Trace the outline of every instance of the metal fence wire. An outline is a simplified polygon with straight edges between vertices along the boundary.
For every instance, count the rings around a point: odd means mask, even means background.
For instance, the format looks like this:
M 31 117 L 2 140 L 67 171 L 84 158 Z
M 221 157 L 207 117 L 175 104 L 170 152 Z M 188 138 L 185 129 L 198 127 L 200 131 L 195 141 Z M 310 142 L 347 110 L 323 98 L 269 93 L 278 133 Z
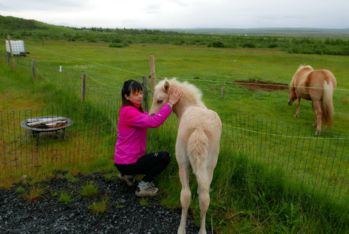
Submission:
M 8 184 L 18 180 L 23 176 L 44 177 L 53 170 L 60 169 L 72 169 L 89 164 L 100 158 L 106 158 L 112 160 L 116 136 L 117 112 L 120 106 L 119 94 L 114 91 L 120 89 L 123 80 L 135 78 L 135 73 L 130 73 L 130 77 L 103 77 L 98 70 L 108 66 L 99 64 L 84 64 L 83 60 L 77 60 L 77 64 L 63 67 L 61 72 L 58 64 L 40 61 L 36 61 L 35 76 L 35 82 L 48 82 L 58 90 L 62 91 L 61 105 L 55 104 L 46 109 L 6 111 L 0 112 L 0 185 Z M 272 170 L 277 170 L 281 171 L 294 182 L 307 186 L 310 190 L 323 193 L 335 200 L 349 200 L 349 140 L 347 128 L 315 138 L 309 130 L 301 127 L 296 128 L 280 123 L 257 118 L 240 110 L 240 114 L 223 116 L 223 132 L 221 146 L 220 163 L 224 158 L 242 155 L 251 161 L 264 165 Z M 55 132 L 40 134 L 39 143 L 30 130 L 22 128 L 21 124 L 24 120 L 42 116 L 64 116 L 70 118 L 74 123 L 65 130 L 64 138 Z M 239 95 L 254 95 L 258 98 L 270 102 L 270 95 L 250 94 L 233 82 L 225 82 L 193 78 L 190 82 L 198 86 L 203 92 L 220 97 L 222 93 L 222 84 L 224 84 L 224 97 L 229 98 Z M 176 118 L 171 118 L 159 129 L 149 131 L 149 151 L 161 150 L 165 147 L 174 155 L 174 149 L 177 126 Z M 28 75 L 32 73 L 32 61 L 27 59 L 17 59 L 15 67 Z M 81 72 L 87 72 L 86 97 L 85 102 L 80 102 L 81 88 Z M 349 89 L 337 90 L 345 103 Z M 136 76 L 141 81 L 142 75 L 139 71 Z M 108 80 L 107 85 L 103 80 Z
M 101 157 L 106 157 L 112 159 L 116 134 L 117 112 L 121 102 L 103 104 L 104 108 L 95 109 L 82 105 L 78 108 L 68 110 L 64 108 L 54 108 L 49 110 L 39 111 L 26 110 L 22 111 L 0 112 L 0 181 L 14 181 L 24 175 L 31 175 L 44 174 L 54 169 L 71 168 L 80 164 L 88 163 Z M 277 124 L 263 120 L 255 120 L 251 116 L 237 115 L 223 122 L 223 128 L 221 158 L 230 157 L 240 154 L 253 161 L 266 165 L 270 168 L 284 171 L 289 177 L 298 182 L 306 185 L 313 190 L 321 190 L 336 199 L 347 198 L 349 194 L 349 173 L 348 140 L 347 136 L 319 137 L 310 136 L 301 128 L 294 134 L 289 134 L 289 129 Z M 51 132 L 40 134 L 38 143 L 36 136 L 29 130 L 21 127 L 21 123 L 27 119 L 40 117 L 41 116 L 63 116 L 71 118 L 74 124 L 65 130 L 64 139 L 60 132 Z M 174 115 L 159 129 L 149 130 L 149 151 L 160 150 L 164 147 L 174 153 L 177 124 Z

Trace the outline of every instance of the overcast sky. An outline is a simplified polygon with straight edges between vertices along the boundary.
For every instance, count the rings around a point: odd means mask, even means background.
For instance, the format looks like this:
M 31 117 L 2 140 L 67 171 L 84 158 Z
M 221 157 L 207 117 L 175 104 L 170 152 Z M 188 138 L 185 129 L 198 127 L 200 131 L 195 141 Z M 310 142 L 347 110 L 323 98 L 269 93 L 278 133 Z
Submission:
M 349 28 L 349 0 L 73 0 L 0 0 L 0 15 L 18 17 L 37 20 L 52 24 L 81 27 L 138 28 L 238 28 L 273 27 L 305 27 L 328 28 Z

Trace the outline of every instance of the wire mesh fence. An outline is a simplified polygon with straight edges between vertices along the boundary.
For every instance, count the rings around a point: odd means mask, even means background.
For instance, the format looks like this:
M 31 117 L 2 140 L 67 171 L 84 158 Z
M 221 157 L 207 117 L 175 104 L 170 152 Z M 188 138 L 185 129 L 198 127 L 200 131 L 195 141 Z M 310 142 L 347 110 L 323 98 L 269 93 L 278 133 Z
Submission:
M 43 176 L 53 169 L 72 167 L 81 164 L 90 162 L 100 157 L 104 156 L 112 158 L 116 134 L 117 111 L 120 106 L 119 97 L 123 80 L 136 78 L 141 80 L 142 72 L 131 72 L 127 75 L 115 73 L 111 75 L 101 72 L 104 68 L 119 71 L 126 69 L 96 63 L 90 64 L 78 57 L 74 65 L 60 65 L 63 61 L 36 61 L 35 74 L 33 79 L 33 65 L 32 60 L 19 58 L 15 62 L 16 68 L 28 75 L 28 79 L 32 79 L 37 83 L 41 83 L 61 92 L 61 98 L 56 100 L 50 109 L 46 109 L 0 112 L 0 181 L 14 181 L 24 175 Z M 250 160 L 265 165 L 273 170 L 281 170 L 291 179 L 297 183 L 307 186 L 310 190 L 319 191 L 334 199 L 348 199 L 349 195 L 349 139 L 347 129 L 337 129 L 326 134 L 322 137 L 314 137 L 309 129 L 301 126 L 296 128 L 281 121 L 269 121 L 249 114 L 242 107 L 234 113 L 222 116 L 223 123 L 222 150 L 221 161 L 226 157 L 233 157 L 238 154 L 243 155 Z M 232 80 L 216 80 L 211 77 L 194 77 L 187 80 L 200 88 L 205 95 L 230 100 L 237 97 L 241 98 L 248 97 L 254 100 L 267 102 L 272 106 L 280 107 L 283 101 L 286 105 L 287 100 L 280 101 L 279 94 L 274 94 L 270 92 L 251 92 Z M 31 131 L 21 128 L 21 122 L 26 119 L 33 118 L 39 116 L 66 116 L 73 120 L 73 125 L 65 130 L 64 138 L 55 132 L 40 135 L 39 144 Z M 164 150 L 173 152 L 177 126 L 177 121 L 172 117 L 162 128 L 149 131 L 149 151 Z M 86 98 L 84 102 L 80 101 L 81 97 L 82 81 L 81 77 L 83 73 L 87 74 L 86 91 Z M 348 101 L 347 96 L 348 89 L 338 90 L 337 101 L 344 104 Z M 340 116 L 349 114 L 341 109 L 337 112 Z
M 14 181 L 24 175 L 34 175 L 47 173 L 51 170 L 67 167 L 73 167 L 79 164 L 88 163 L 101 157 L 112 158 L 116 136 L 117 110 L 121 103 L 105 103 L 103 108 L 97 109 L 82 105 L 75 109 L 57 108 L 41 111 L 32 111 L 28 110 L 22 111 L 0 112 L 0 177 L 0 181 Z M 272 170 L 280 170 L 287 174 L 291 179 L 305 185 L 312 190 L 324 192 L 334 199 L 347 199 L 349 195 L 349 152 L 347 136 L 319 137 L 309 136 L 307 132 L 300 128 L 294 131 L 272 122 L 257 120 L 249 116 L 236 116 L 223 123 L 223 133 L 221 146 L 227 150 L 221 152 L 220 158 L 224 161 L 224 157 L 233 157 L 238 154 L 242 154 L 250 160 L 267 166 Z M 20 126 L 24 120 L 44 116 L 62 116 L 72 118 L 73 124 L 65 130 L 65 133 L 54 131 L 40 134 L 39 139 L 31 131 Z M 177 124 L 177 120 L 172 116 L 163 127 L 149 131 L 149 151 L 167 150 L 173 153 L 175 143 Z
M 241 154 L 252 161 L 266 166 L 272 170 L 281 171 L 294 181 L 316 192 L 324 192 L 333 199 L 348 199 L 349 195 L 349 158 L 348 139 L 347 135 L 338 135 L 330 137 L 319 137 L 311 136 L 304 128 L 292 129 L 277 123 L 265 120 L 257 120 L 250 116 L 236 116 L 223 123 L 223 145 L 230 145 L 229 150 L 232 154 Z
M 1 184 L 11 183 L 19 179 L 22 175 L 37 177 L 41 177 L 47 175 L 54 169 L 75 168 L 83 164 L 91 163 L 94 159 L 105 156 L 107 154 L 112 154 L 113 149 L 107 145 L 111 138 L 115 139 L 116 129 L 116 104 L 109 103 L 101 106 L 98 110 L 87 105 L 82 104 L 73 108 L 61 107 L 50 108 L 45 110 L 31 110 L 0 112 L 0 168 L 0 178 Z M 23 127 L 27 120 L 34 119 L 46 119 L 51 117 L 68 118 L 73 121 L 70 127 L 64 128 L 52 128 L 45 126 L 34 128 Z M 108 105 L 108 109 L 104 108 Z M 40 127 L 43 131 L 39 131 Z

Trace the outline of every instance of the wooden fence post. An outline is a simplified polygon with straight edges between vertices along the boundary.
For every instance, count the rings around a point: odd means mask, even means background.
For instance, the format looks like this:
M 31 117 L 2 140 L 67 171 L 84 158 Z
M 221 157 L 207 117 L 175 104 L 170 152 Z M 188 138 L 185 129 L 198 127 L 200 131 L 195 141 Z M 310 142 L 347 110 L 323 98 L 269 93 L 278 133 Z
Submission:
M 13 52 L 11 42 L 11 38 L 9 34 L 7 37 L 7 39 L 10 51 L 9 58 L 9 64 L 10 62 L 13 68 L 15 67 L 15 62 L 13 56 Z
M 224 83 L 221 87 L 221 98 L 224 98 Z
M 84 72 L 81 77 L 81 82 L 82 80 L 81 87 L 81 97 L 82 101 L 85 101 L 86 89 L 86 73 Z
M 148 106 L 148 86 L 147 77 L 145 76 L 143 76 L 143 105 L 146 112 L 148 112 L 149 107 Z
M 6 57 L 7 65 L 10 65 L 11 54 L 10 53 L 6 51 Z
M 32 80 L 35 81 L 36 79 L 36 64 L 35 60 L 32 60 Z
M 152 54 L 149 58 L 150 74 L 150 79 L 151 89 L 153 92 L 155 85 L 156 74 L 155 71 L 155 58 Z

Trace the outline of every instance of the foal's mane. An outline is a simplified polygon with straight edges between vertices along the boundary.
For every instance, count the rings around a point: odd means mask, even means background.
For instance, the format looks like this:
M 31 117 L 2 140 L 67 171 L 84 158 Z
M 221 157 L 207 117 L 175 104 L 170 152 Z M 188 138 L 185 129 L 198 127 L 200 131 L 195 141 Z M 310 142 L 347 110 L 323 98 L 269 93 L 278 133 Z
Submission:
M 176 80 L 176 78 L 168 79 L 166 78 L 160 82 L 160 83 L 158 84 L 163 86 L 165 81 L 167 80 L 170 84 L 170 86 L 177 87 L 183 92 L 183 96 L 185 96 L 195 100 L 198 104 L 203 104 L 202 99 L 202 92 L 195 86 L 185 81 L 186 82 L 181 82 Z

